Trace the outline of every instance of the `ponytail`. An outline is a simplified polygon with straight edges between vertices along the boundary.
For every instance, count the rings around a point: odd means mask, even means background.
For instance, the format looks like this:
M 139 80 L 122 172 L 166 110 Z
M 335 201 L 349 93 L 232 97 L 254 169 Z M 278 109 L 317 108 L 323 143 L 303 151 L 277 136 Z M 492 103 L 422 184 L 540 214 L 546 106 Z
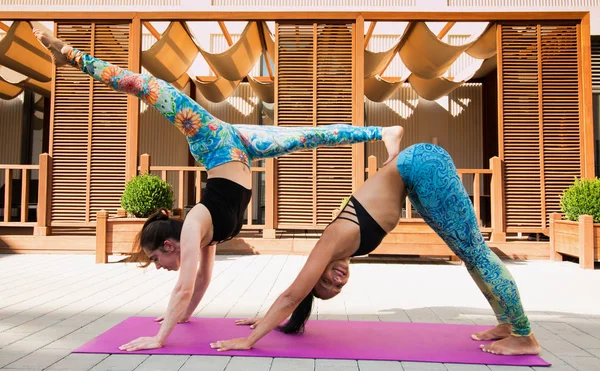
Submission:
M 302 300 L 296 309 L 295 309 L 290 318 L 285 324 L 277 327 L 278 330 L 286 334 L 300 334 L 304 332 L 305 324 L 310 316 L 312 308 L 314 297 L 313 293 L 311 292 Z
M 176 241 L 180 241 L 181 232 L 183 224 L 182 219 L 172 218 L 169 217 L 169 212 L 166 208 L 162 208 L 157 211 L 148 217 L 143 226 L 141 231 L 135 237 L 133 250 L 134 252 L 128 261 L 140 263 L 140 267 L 146 267 L 152 263 L 143 250 L 144 248 L 150 251 L 160 248 L 161 250 L 165 240 L 172 239 Z

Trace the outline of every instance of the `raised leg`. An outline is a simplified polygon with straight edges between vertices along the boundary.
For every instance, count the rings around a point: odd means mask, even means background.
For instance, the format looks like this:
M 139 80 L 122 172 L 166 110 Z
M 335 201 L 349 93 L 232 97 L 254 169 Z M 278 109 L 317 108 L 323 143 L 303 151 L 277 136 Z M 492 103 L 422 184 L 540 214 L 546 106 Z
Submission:
M 165 81 L 146 74 L 138 74 L 96 58 L 72 47 L 58 39 L 36 29 L 34 32 L 39 41 L 50 50 L 57 65 L 69 64 L 77 68 L 114 90 L 135 96 L 159 111 L 185 135 L 193 141 L 197 141 L 201 135 L 208 135 L 219 137 L 218 132 L 225 123 L 217 119 L 196 102 Z
M 361 127 L 343 124 L 312 127 L 289 127 L 242 125 L 234 125 L 252 159 L 271 158 L 306 149 L 311 149 L 319 147 L 329 147 L 367 142 L 375 140 L 384 140 L 390 156 L 388 161 L 399 153 L 400 143 L 404 130 L 398 126 L 386 128 L 378 127 Z

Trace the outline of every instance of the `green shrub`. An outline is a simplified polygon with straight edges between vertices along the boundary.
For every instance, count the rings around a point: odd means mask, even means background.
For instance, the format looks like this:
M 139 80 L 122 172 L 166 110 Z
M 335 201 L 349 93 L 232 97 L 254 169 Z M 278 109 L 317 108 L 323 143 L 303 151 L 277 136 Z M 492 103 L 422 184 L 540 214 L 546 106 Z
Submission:
M 596 223 L 600 223 L 600 179 L 596 178 L 592 180 L 585 179 L 581 180 L 576 178 L 575 183 L 565 190 L 560 197 L 560 202 L 561 210 L 565 215 L 566 219 L 574 221 L 578 220 L 580 215 L 591 215 Z
M 121 198 L 121 207 L 130 214 L 139 217 L 147 217 L 155 211 L 163 207 L 171 210 L 173 206 L 173 193 L 171 185 L 154 175 L 150 174 L 143 174 L 135 177 L 126 184 L 124 192 Z

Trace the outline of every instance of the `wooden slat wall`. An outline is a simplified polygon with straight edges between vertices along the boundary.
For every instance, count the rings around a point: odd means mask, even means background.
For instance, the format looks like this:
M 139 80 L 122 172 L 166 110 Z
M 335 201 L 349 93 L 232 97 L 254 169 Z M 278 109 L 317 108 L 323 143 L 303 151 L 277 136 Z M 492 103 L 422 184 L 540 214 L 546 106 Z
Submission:
M 577 42 L 578 38 L 576 25 L 504 24 L 501 29 L 502 48 L 501 52 L 502 140 L 500 154 L 505 160 L 505 182 L 506 224 L 508 232 L 544 232 L 548 227 L 548 214 L 559 209 L 558 196 L 573 180 L 574 176 L 580 176 L 579 109 Z
M 89 220 L 95 221 L 96 213 L 103 209 L 115 212 L 120 206 L 120 200 L 125 184 L 125 175 L 127 114 L 127 94 L 116 93 L 98 81 L 93 81 L 93 88 L 91 147 L 90 170 L 90 206 Z M 96 24 L 94 38 L 94 56 L 120 66 L 128 66 L 129 42 L 129 24 Z
M 316 43 L 312 24 L 303 25 L 283 24 L 277 24 L 278 49 L 277 76 L 277 90 L 278 108 L 276 112 L 276 124 L 283 127 L 306 126 L 315 126 L 315 104 L 314 78 Z M 314 151 L 304 151 L 277 158 L 276 192 L 277 220 L 279 224 L 313 225 L 314 208 L 313 187 L 314 171 L 313 167 Z
M 352 45 L 353 41 L 351 24 L 327 25 L 319 24 L 317 28 L 317 72 L 316 76 L 317 102 L 317 125 L 344 124 L 352 125 L 352 108 L 353 89 L 352 78 L 353 66 Z M 327 225 L 331 220 L 332 211 L 339 206 L 342 199 L 352 194 L 352 146 L 343 146 L 332 148 L 317 148 L 316 156 L 316 225 Z
M 124 185 L 127 105 L 125 95 L 110 90 L 81 72 L 69 66 L 58 68 L 56 72 L 51 139 L 51 151 L 53 158 L 51 221 L 52 225 L 83 225 L 95 221 L 95 212 L 104 207 L 114 213 L 118 207 Z M 57 23 L 57 36 L 77 48 L 100 58 L 124 67 L 128 65 L 128 51 L 129 25 L 125 23 L 117 24 L 77 24 Z
M 553 26 L 541 25 L 539 29 L 541 35 L 542 85 L 543 135 L 545 210 L 545 227 L 549 227 L 548 214 L 560 211 L 559 202 L 559 195 L 573 183 L 575 177 L 581 177 L 580 124 L 579 93 L 578 42 L 579 38 L 576 25 L 569 25 Z
M 53 120 L 51 134 L 51 154 L 53 158 L 51 209 L 51 222 L 85 222 L 87 211 L 88 156 L 91 94 L 90 95 L 91 80 L 88 76 L 69 66 L 56 68 L 53 113 Z M 56 23 L 58 37 L 74 47 L 88 53 L 92 52 L 92 25 L 75 25 Z
M 343 123 L 352 125 L 352 111 L 353 37 L 351 24 L 277 24 L 277 33 L 279 41 L 277 71 L 278 102 L 277 125 L 286 127 L 301 126 L 317 126 Z M 331 220 L 332 210 L 338 206 L 342 199 L 352 193 L 352 148 L 348 146 L 332 148 L 323 148 L 312 151 L 305 151 L 281 157 L 277 161 L 276 174 L 277 184 L 277 221 L 280 228 L 290 227 L 311 228 L 326 226 Z
M 537 25 L 518 26 L 502 25 L 502 42 L 503 122 L 503 156 L 505 163 L 505 195 L 507 228 L 521 228 L 540 229 L 542 225 L 542 189 L 539 136 L 540 132 L 540 105 Z

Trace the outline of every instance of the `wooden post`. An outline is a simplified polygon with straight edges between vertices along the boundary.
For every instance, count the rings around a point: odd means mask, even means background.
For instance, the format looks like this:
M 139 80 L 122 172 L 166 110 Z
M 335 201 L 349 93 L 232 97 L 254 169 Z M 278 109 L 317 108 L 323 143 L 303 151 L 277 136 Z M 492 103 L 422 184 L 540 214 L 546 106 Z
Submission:
M 275 159 L 271 158 L 265 160 L 265 228 L 263 231 L 263 238 L 275 239 L 276 235 L 276 231 L 275 226 L 277 222 L 275 217 L 277 212 L 276 204 L 275 189 L 276 176 Z
M 586 269 L 594 269 L 594 232 L 593 217 L 590 215 L 580 215 L 579 220 L 579 263 L 581 268 Z
M 96 264 L 103 264 L 107 263 L 107 225 L 108 211 L 102 210 L 97 212 L 96 227 Z
M 182 214 L 183 213 L 184 203 L 184 194 L 185 190 L 184 185 L 185 179 L 184 175 L 185 175 L 183 170 L 179 170 L 178 173 L 178 197 L 177 204 L 178 208 L 182 210 Z
M 29 198 L 29 173 L 28 169 L 22 169 L 21 180 L 22 184 L 21 191 L 21 208 L 20 220 L 23 224 L 28 221 L 28 214 L 29 204 L 28 206 Z
M 5 183 L 4 206 L 5 204 L 4 211 L 4 222 L 7 223 L 11 221 L 12 207 L 12 179 L 11 168 L 6 168 L 5 171 Z
M 594 122 L 592 98 L 593 100 L 592 87 L 591 36 L 590 26 L 591 16 L 589 12 L 583 16 L 578 27 L 579 35 L 580 39 L 578 43 L 578 57 L 580 81 L 579 88 L 579 94 L 580 100 L 579 104 L 580 112 L 580 127 L 581 173 L 583 178 L 592 179 L 595 177 L 594 156 Z
M 480 174 L 478 173 L 474 173 L 473 188 L 473 204 L 478 225 L 480 227 L 482 226 L 481 219 L 481 213 L 480 190 Z
M 353 81 L 352 85 L 353 93 L 353 113 L 352 122 L 354 126 L 365 127 L 364 96 L 364 45 L 365 41 L 364 28 L 364 17 L 361 15 L 357 17 L 353 27 Z M 352 145 L 353 180 L 352 191 L 353 193 L 365 182 L 365 143 Z
M 46 236 L 50 234 L 49 222 L 50 218 L 51 202 L 51 166 L 52 168 L 51 158 L 48 153 L 42 153 L 39 157 L 38 186 L 37 224 L 34 229 L 34 236 Z
M 150 162 L 151 164 L 150 155 L 148 154 L 142 154 L 141 156 L 140 167 L 140 171 L 139 173 L 140 175 L 145 174 L 149 174 L 150 172 Z
M 371 154 L 368 158 L 368 178 L 371 178 L 377 171 L 377 160 L 376 156 L 372 155 Z
M 492 170 L 491 189 L 491 198 L 490 202 L 491 206 L 491 215 L 492 233 L 490 239 L 493 242 L 505 242 L 506 239 L 504 208 L 503 183 L 503 162 L 499 157 L 495 156 L 490 159 L 490 169 Z
M 556 227 L 555 222 L 561 220 L 561 215 L 558 213 L 551 213 L 549 217 L 550 233 L 549 239 L 550 251 L 550 256 L 551 260 L 556 261 L 563 261 L 562 254 L 556 252 Z
M 127 105 L 126 150 L 126 181 L 130 180 L 137 175 L 137 159 L 139 148 L 139 134 L 140 112 L 140 99 L 133 96 L 127 96 Z M 141 43 L 142 25 L 139 17 L 135 16 L 132 20 L 130 26 L 129 49 L 129 70 L 137 73 L 141 73 Z

